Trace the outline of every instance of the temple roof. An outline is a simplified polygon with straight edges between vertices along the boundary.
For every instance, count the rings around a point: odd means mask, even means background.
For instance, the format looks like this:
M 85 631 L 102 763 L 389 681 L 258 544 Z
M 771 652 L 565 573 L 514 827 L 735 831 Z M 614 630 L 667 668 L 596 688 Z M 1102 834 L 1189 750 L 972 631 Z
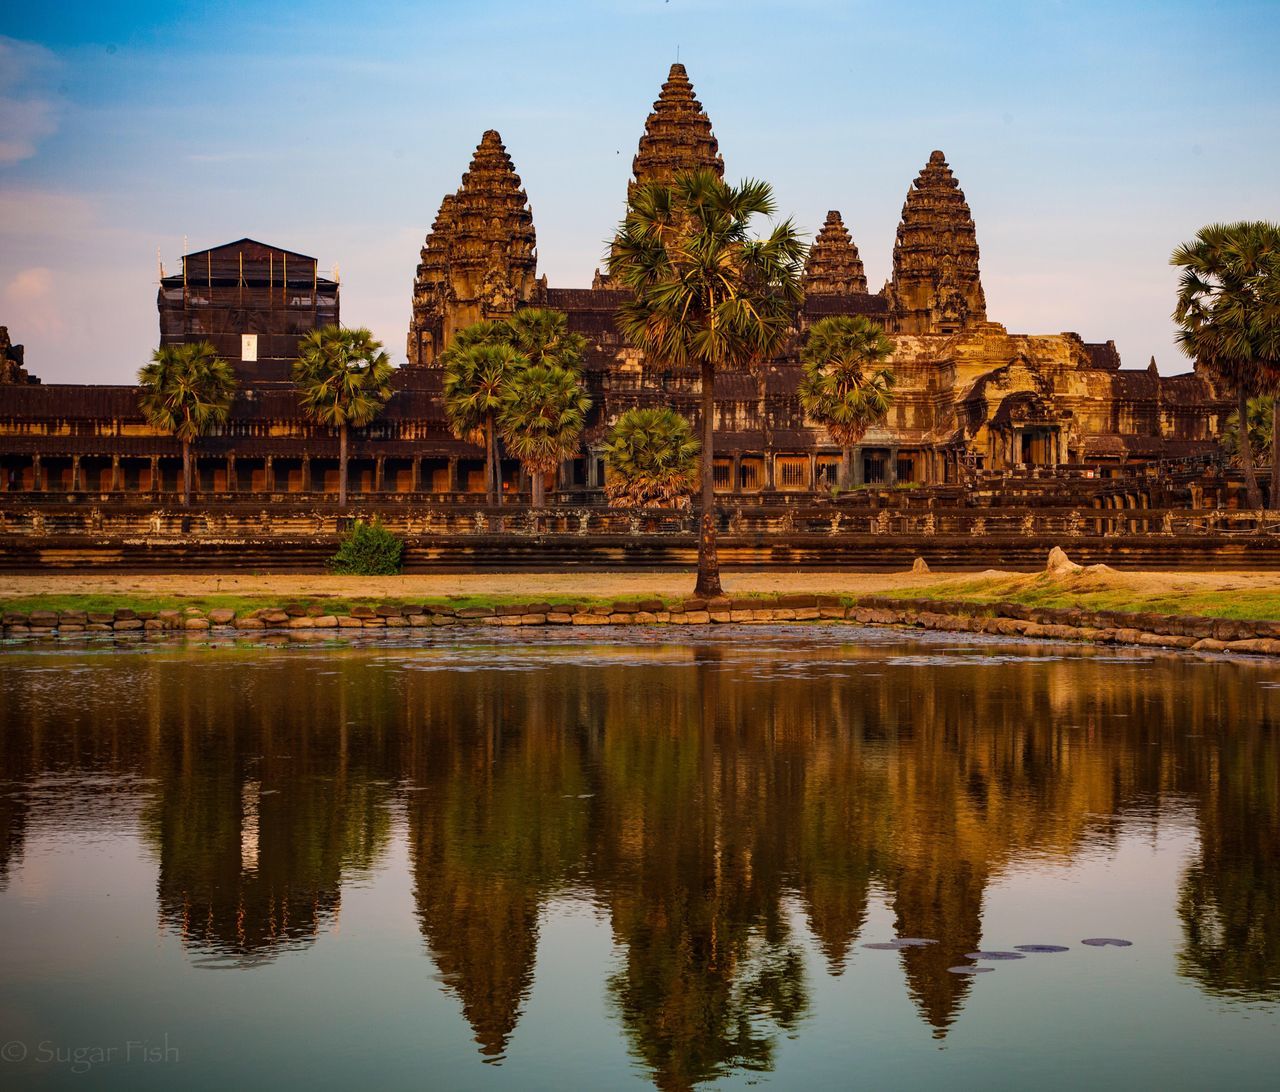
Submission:
M 265 258 L 270 254 L 285 255 L 300 261 L 316 262 L 314 257 L 269 244 L 247 237 L 241 239 L 201 250 L 190 252 L 182 256 L 186 259 L 198 259 L 209 255 L 216 259 L 234 256 L 240 254 L 254 259 Z
M 723 177 L 724 166 L 709 118 L 694 93 L 693 87 L 682 64 L 672 65 L 667 79 L 646 123 L 633 164 L 634 180 L 629 190 L 639 183 L 670 180 L 678 172 L 704 168 L 712 170 L 718 177 Z
M 844 224 L 840 213 L 834 209 L 827 213 L 826 222 L 810 247 L 804 270 L 804 286 L 806 294 L 825 295 L 848 295 L 867 292 L 868 287 L 864 267 L 857 248 Z

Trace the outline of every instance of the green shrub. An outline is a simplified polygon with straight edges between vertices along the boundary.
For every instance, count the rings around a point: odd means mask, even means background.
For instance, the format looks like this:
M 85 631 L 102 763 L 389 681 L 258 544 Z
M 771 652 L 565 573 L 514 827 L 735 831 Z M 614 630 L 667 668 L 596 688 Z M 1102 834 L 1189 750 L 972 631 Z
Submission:
M 390 575 L 400 572 L 403 541 L 385 528 L 376 517 L 371 523 L 357 519 L 336 553 L 329 561 L 329 568 L 336 573 L 354 575 Z

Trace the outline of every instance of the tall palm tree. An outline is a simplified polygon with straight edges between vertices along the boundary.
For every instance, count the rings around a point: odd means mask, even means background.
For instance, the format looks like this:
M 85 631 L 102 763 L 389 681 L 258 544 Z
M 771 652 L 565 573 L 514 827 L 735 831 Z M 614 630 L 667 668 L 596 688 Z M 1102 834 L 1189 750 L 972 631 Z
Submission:
M 191 451 L 193 442 L 206 433 L 212 425 L 224 422 L 228 416 L 237 385 L 233 369 L 217 355 L 215 347 L 207 340 L 195 343 L 162 346 L 154 351 L 150 362 L 140 369 L 138 377 L 141 390 L 139 405 L 147 420 L 155 427 L 172 433 L 181 441 L 183 465 L 182 486 L 182 503 L 189 506 L 192 474 Z
M 301 341 L 292 372 L 306 414 L 319 424 L 339 429 L 339 508 L 346 510 L 348 488 L 348 432 L 350 427 L 365 427 L 376 418 L 392 395 L 391 380 L 393 370 L 387 355 L 368 329 L 345 329 L 334 325 L 310 331 Z
M 501 504 L 501 468 L 498 459 L 498 438 L 497 417 L 502 408 L 508 385 L 513 375 L 529 366 L 528 359 L 504 340 L 485 340 L 492 331 L 476 329 L 497 324 L 477 324 L 462 331 L 440 358 L 444 369 L 443 391 L 445 411 L 454 435 L 461 439 L 479 439 L 484 445 L 486 468 L 485 479 L 489 505 Z
M 1209 225 L 1201 229 L 1193 242 L 1177 247 L 1170 262 L 1182 270 L 1173 318 L 1179 326 L 1177 341 L 1185 353 L 1208 368 L 1237 392 L 1239 420 L 1247 422 L 1249 396 L 1275 390 L 1280 383 L 1280 225 L 1261 221 Z M 1245 473 L 1249 507 L 1262 508 L 1248 427 L 1239 431 L 1240 457 Z M 1280 461 L 1273 460 L 1272 505 L 1280 504 Z
M 609 274 L 633 296 L 619 311 L 619 325 L 625 338 L 645 355 L 651 365 L 664 369 L 694 367 L 700 370 L 703 461 L 697 595 L 709 597 L 722 594 L 715 540 L 714 476 L 715 372 L 743 369 L 768 358 L 783 344 L 802 296 L 801 273 L 806 249 L 790 219 L 774 226 L 767 236 L 756 239 L 751 230 L 756 216 L 772 217 L 776 207 L 770 185 L 752 179 L 735 186 L 723 182 L 709 170 L 680 173 L 673 180 L 637 186 L 608 257 Z
M 799 390 L 801 404 L 808 415 L 826 427 L 842 451 L 839 487 L 846 490 L 852 486 L 852 449 L 871 426 L 884 419 L 893 400 L 894 372 L 881 364 L 892 351 L 892 343 L 876 323 L 859 316 L 831 316 L 820 320 L 810 329 L 802 354 L 804 374 Z
M 688 506 L 690 496 L 698 487 L 698 456 L 700 446 L 687 419 L 668 407 L 643 408 L 637 407 L 624 411 L 610 431 L 603 449 L 608 475 L 604 490 L 615 507 Z
M 536 509 L 545 506 L 545 477 L 578 450 L 591 402 L 575 372 L 555 365 L 531 364 L 514 372 L 507 380 L 497 418 L 498 429 L 508 449 L 521 463 L 531 478 L 532 506 Z

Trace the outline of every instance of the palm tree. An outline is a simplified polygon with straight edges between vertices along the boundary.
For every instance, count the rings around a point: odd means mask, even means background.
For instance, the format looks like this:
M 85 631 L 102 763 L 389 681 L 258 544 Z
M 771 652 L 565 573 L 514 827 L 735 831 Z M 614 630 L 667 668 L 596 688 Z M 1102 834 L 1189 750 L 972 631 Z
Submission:
M 368 329 L 344 329 L 337 326 L 327 326 L 310 332 L 299 342 L 299 355 L 292 368 L 293 379 L 300 392 L 304 411 L 314 422 L 339 430 L 339 507 L 345 511 L 347 503 L 348 469 L 348 432 L 350 427 L 364 427 L 377 417 L 392 395 L 391 380 L 393 370 L 387 355 Z
M 1239 420 L 1247 421 L 1249 396 L 1275 389 L 1280 381 L 1280 225 L 1257 221 L 1210 225 L 1200 230 L 1194 241 L 1176 248 L 1170 262 L 1182 270 L 1173 318 L 1179 324 L 1177 339 L 1182 350 L 1237 391 Z M 1240 459 L 1244 469 L 1249 507 L 1256 509 L 1263 507 L 1247 427 L 1239 432 Z M 1272 504 L 1280 503 L 1280 461 L 1273 459 Z
M 501 468 L 498 459 L 498 440 L 497 417 L 503 406 L 509 382 L 515 373 L 528 367 L 529 360 L 504 340 L 486 340 L 498 324 L 482 323 L 462 330 L 440 359 L 444 369 L 443 389 L 445 410 L 453 433 L 460 439 L 473 439 L 483 443 L 486 463 L 486 491 L 490 505 L 501 504 Z
M 1274 422 L 1277 398 L 1269 395 L 1248 399 L 1248 444 L 1254 465 L 1269 465 L 1273 455 Z M 1239 413 L 1230 416 L 1221 438 L 1222 445 L 1234 465 L 1243 466 L 1242 442 L 1239 433 Z
M 863 316 L 831 316 L 818 321 L 810 330 L 802 355 L 804 374 L 799 390 L 800 400 L 806 414 L 826 427 L 842 451 L 839 485 L 842 490 L 852 486 L 852 450 L 871 426 L 884 419 L 893 400 L 894 372 L 880 364 L 892 351 L 893 346 L 880 327 Z
M 591 402 L 575 372 L 555 365 L 532 364 L 516 371 L 508 378 L 497 419 L 498 429 L 508 449 L 520 462 L 530 477 L 532 508 L 539 509 L 545 505 L 545 477 L 578 450 Z
M 631 408 L 620 416 L 608 435 L 603 451 L 608 474 L 604 490 L 614 507 L 687 506 L 698 485 L 698 456 L 700 446 L 687 419 L 669 408 Z
M 208 431 L 210 426 L 226 421 L 238 384 L 231 366 L 217 355 L 215 347 L 208 341 L 162 346 L 154 351 L 150 362 L 140 369 L 138 378 L 141 389 L 139 405 L 147 420 L 155 427 L 172 433 L 181 441 L 183 462 L 182 503 L 189 506 L 191 483 L 191 450 L 193 442 Z
M 518 311 L 513 317 L 496 324 L 500 329 L 502 337 L 534 365 L 553 365 L 575 373 L 580 372 L 587 346 L 586 338 L 569 330 L 568 317 L 565 313 L 551 309 L 529 308 Z
M 750 179 L 737 186 L 726 184 L 708 170 L 680 173 L 672 181 L 647 183 L 636 188 L 607 260 L 610 276 L 633 296 L 618 312 L 622 335 L 654 366 L 665 369 L 694 367 L 700 370 L 703 457 L 697 595 L 709 597 L 722 594 L 715 541 L 714 480 L 714 383 L 717 370 L 741 370 L 768 358 L 783 344 L 802 296 L 801 273 L 806 249 L 790 219 L 775 226 L 765 238 L 755 238 L 751 229 L 755 216 L 771 217 L 776 209 L 770 185 Z

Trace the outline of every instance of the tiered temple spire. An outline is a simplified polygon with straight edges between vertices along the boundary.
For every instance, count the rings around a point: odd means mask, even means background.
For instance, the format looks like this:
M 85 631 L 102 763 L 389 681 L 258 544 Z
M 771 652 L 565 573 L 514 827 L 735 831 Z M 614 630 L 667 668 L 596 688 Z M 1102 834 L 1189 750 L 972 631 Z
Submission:
M 526 193 L 497 131 L 487 130 L 456 193 L 445 198 L 422 250 L 414 288 L 414 300 L 408 347 L 409 364 L 430 364 L 458 328 L 481 320 L 514 313 L 517 303 L 533 301 L 539 290 L 536 274 L 536 235 Z
M 979 251 L 969 206 L 941 151 L 934 151 L 909 190 L 897 232 L 893 256 L 893 275 L 887 291 L 898 332 L 913 334 L 951 333 L 986 320 L 985 298 L 979 275 Z
M 838 211 L 832 210 L 827 213 L 825 223 L 809 250 L 804 273 L 804 288 L 807 296 L 832 295 L 844 296 L 867 293 L 867 281 L 863 264 L 858 251 Z
M 684 66 L 675 62 L 647 120 L 633 164 L 634 179 L 629 188 L 629 197 L 636 185 L 646 182 L 670 180 L 677 172 L 703 168 L 710 169 L 719 177 L 723 177 L 724 166 L 710 120 L 697 98 Z

